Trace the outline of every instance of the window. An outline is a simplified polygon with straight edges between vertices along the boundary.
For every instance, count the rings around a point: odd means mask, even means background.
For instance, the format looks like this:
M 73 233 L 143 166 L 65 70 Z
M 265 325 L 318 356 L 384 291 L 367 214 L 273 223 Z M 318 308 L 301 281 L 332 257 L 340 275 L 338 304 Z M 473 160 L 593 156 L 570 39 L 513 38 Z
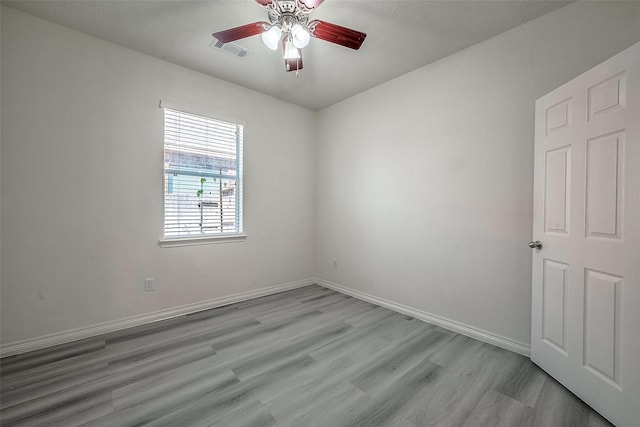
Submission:
M 240 235 L 242 231 L 242 150 L 243 126 L 213 119 L 168 108 L 165 108 L 164 167 L 164 238 L 192 238 Z

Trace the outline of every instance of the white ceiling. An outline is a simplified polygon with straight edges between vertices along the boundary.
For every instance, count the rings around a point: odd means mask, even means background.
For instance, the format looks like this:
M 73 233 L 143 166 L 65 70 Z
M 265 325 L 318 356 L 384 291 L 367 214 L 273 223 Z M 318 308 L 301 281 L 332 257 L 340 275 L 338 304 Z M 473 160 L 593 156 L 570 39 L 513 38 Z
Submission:
M 516 0 L 504 1 L 327 0 L 310 16 L 367 33 L 367 38 L 359 52 L 315 39 L 303 52 L 304 68 L 299 76 L 285 71 L 281 52 L 269 51 L 257 36 L 241 40 L 236 43 L 251 52 L 246 59 L 238 59 L 210 47 L 211 33 L 252 22 L 267 20 L 266 11 L 253 0 L 173 1 L 157 0 L 109 1 L 90 0 L 50 1 L 2 1 L 3 4 L 97 37 L 242 86 L 315 110 L 320 109 L 536 18 L 566 5 L 565 1 Z

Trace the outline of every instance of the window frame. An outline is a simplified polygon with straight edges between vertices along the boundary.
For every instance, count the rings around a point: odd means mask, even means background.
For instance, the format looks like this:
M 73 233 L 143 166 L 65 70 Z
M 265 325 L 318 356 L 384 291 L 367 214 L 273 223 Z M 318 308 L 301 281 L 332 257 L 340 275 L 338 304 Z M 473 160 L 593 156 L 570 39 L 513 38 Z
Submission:
M 159 247 L 177 247 L 226 243 L 239 242 L 246 240 L 247 236 L 245 232 L 244 215 L 244 132 L 246 125 L 243 121 L 236 118 L 229 118 L 198 106 L 173 103 L 162 99 L 159 104 L 162 117 L 162 133 L 163 137 L 162 150 L 163 163 L 162 170 L 163 205 L 162 236 L 159 240 Z M 243 137 L 236 140 L 237 173 L 236 178 L 236 207 L 238 214 L 239 232 L 231 232 L 215 234 L 191 235 L 165 236 L 166 195 L 164 190 L 166 169 L 164 163 L 165 142 L 164 137 L 166 131 L 165 116 L 165 108 L 184 113 L 201 116 L 209 119 L 234 124 L 243 128 Z

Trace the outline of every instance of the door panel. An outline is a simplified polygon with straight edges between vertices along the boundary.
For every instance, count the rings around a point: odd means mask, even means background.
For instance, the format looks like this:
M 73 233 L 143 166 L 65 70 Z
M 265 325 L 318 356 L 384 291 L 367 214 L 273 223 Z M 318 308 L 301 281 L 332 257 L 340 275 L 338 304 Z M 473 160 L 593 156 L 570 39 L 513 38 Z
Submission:
M 609 380 L 619 387 L 620 355 L 620 300 L 622 293 L 622 277 L 587 269 L 585 276 L 585 304 L 584 311 L 585 315 L 584 338 L 584 366 L 594 374 L 602 376 L 604 380 Z
M 570 103 L 571 99 L 567 99 L 547 108 L 545 118 L 546 135 L 568 128 L 570 123 Z
M 562 147 L 545 152 L 545 173 L 545 231 L 564 234 L 568 234 L 569 227 L 569 220 L 568 215 L 570 208 L 569 204 L 570 198 L 570 165 L 569 161 L 571 152 L 571 147 Z
M 601 115 L 614 112 L 618 109 L 625 107 L 626 89 L 626 73 L 622 72 L 592 86 L 588 90 L 588 119 L 592 120 Z
M 543 341 L 556 350 L 566 355 L 565 341 L 566 287 L 567 289 L 566 276 L 568 265 L 555 261 L 545 259 L 543 262 L 543 325 Z
M 617 426 L 636 426 L 640 416 L 640 288 L 640 44 L 637 44 L 536 101 L 534 188 L 534 220 L 533 239 L 542 241 L 542 247 L 533 253 L 532 313 L 532 360 Z
M 586 161 L 586 202 L 587 206 L 585 222 L 586 226 L 586 237 L 622 239 L 622 216 L 624 197 L 622 190 L 624 186 L 624 179 L 622 167 L 624 163 L 624 131 L 587 140 Z

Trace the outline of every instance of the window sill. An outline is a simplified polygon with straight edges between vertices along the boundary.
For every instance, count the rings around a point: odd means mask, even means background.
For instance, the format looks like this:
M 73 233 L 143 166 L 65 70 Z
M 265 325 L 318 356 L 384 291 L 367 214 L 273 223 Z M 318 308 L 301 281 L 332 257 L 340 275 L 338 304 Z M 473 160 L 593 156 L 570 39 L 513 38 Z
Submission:
M 246 241 L 247 235 L 243 234 L 235 234 L 233 235 L 225 235 L 215 236 L 209 235 L 205 236 L 191 237 L 163 238 L 159 239 L 159 246 L 168 248 L 175 247 L 179 247 L 199 245 L 204 245 L 224 243 L 230 243 Z

